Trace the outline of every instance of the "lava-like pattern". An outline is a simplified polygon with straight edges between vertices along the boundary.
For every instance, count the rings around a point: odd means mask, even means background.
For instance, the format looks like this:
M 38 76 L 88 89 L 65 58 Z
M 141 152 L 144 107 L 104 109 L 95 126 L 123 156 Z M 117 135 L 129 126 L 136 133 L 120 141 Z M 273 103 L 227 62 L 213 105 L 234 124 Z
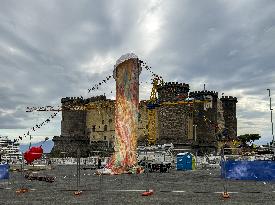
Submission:
M 115 146 L 115 152 L 110 163 L 109 164 L 109 168 L 111 168 L 113 173 L 122 173 L 131 169 L 136 166 L 137 162 L 136 150 L 137 146 L 138 117 L 139 93 L 139 80 L 140 66 L 138 58 L 131 58 L 121 63 L 116 67 L 114 72 L 114 76 L 116 80 L 116 97 L 115 120 L 115 131 L 116 135 Z

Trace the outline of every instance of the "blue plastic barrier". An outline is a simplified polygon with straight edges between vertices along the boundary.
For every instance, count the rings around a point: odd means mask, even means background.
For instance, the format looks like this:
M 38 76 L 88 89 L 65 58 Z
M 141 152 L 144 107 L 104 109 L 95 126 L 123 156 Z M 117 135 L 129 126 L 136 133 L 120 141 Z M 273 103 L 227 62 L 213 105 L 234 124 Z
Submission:
M 271 181 L 275 180 L 275 161 L 260 160 L 250 161 L 245 161 L 247 160 L 241 161 L 228 160 L 226 161 L 222 161 L 221 164 L 221 174 L 222 178 L 230 179 L 243 180 L 248 180 L 267 181 Z
M 7 164 L 0 164 L 0 180 L 3 179 L 9 179 L 9 165 Z

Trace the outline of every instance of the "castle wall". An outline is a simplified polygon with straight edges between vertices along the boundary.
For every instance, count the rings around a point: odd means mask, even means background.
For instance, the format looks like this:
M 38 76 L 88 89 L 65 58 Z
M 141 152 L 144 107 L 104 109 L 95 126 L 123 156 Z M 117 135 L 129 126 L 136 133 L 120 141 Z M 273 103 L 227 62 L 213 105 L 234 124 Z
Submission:
M 77 111 L 67 110 L 69 111 L 64 111 L 62 112 L 61 131 L 61 135 L 64 136 L 78 136 L 85 135 L 86 119 L 86 111 Z
M 139 108 L 138 125 L 138 144 L 146 144 L 148 135 L 148 115 L 147 102 L 145 101 L 141 101 L 139 104 Z
M 114 126 L 115 118 L 114 111 L 115 113 L 115 101 L 111 100 L 106 100 L 108 101 L 103 101 L 90 103 L 90 106 L 94 105 L 94 108 L 90 109 L 87 111 L 86 120 L 86 131 L 91 143 L 101 141 L 105 141 L 109 146 L 113 146 L 113 145 L 115 138 L 115 130 Z
M 89 156 L 90 152 L 90 141 L 87 135 L 86 130 L 86 118 L 87 112 L 85 111 L 85 107 L 87 103 L 97 101 L 106 100 L 106 96 L 98 96 L 85 99 L 80 98 L 72 97 L 61 98 L 62 108 L 61 135 L 59 136 L 54 136 L 53 140 L 54 142 L 54 146 L 51 153 L 55 156 L 62 156 L 64 155 L 69 156 L 76 156 L 76 150 L 80 148 L 81 156 Z M 74 110 L 77 106 L 78 110 Z
M 225 133 L 226 137 L 230 138 L 231 139 L 236 139 L 237 135 L 237 127 L 236 108 L 236 103 L 238 102 L 236 97 L 228 96 L 224 96 L 220 99 L 222 102 L 224 113 L 225 126 L 226 130 Z
M 169 82 L 159 86 L 157 89 L 158 93 L 158 100 L 161 105 L 157 108 L 158 124 L 158 133 L 159 131 L 158 142 L 161 143 L 170 143 L 177 144 L 188 143 L 193 137 L 193 125 L 192 114 L 188 105 L 182 104 L 170 104 L 173 103 L 183 101 L 188 97 L 189 88 L 189 84 Z
M 198 102 L 194 103 L 194 124 L 197 125 L 196 128 L 196 139 L 197 143 L 202 144 L 212 144 L 216 142 L 216 134 L 218 131 L 218 118 L 220 123 L 222 121 L 221 116 L 217 116 L 221 113 L 218 114 L 218 93 L 213 91 L 209 91 L 205 90 L 207 91 L 197 91 L 189 93 L 189 96 L 200 102 Z M 205 100 L 209 100 L 211 102 L 204 102 Z
M 114 124 L 115 120 L 115 101 L 111 100 L 107 100 L 106 102 L 96 102 L 92 104 L 98 108 L 91 109 L 87 111 L 86 122 L 86 132 L 89 138 L 91 143 L 102 141 L 104 141 L 112 147 L 115 139 L 115 128 Z M 138 130 L 138 140 L 144 143 L 144 141 L 148 135 L 148 131 L 147 127 L 148 123 L 148 114 L 145 102 L 139 104 Z
M 217 118 L 218 130 L 220 133 L 223 129 L 224 130 L 225 127 L 224 114 L 222 101 L 219 99 L 217 99 Z
M 89 140 L 87 137 L 82 135 L 82 136 L 77 135 L 71 136 L 64 136 L 60 135 L 62 136 L 54 136 L 53 138 L 54 146 L 51 152 L 51 153 L 53 156 L 62 157 L 77 157 L 77 149 L 79 149 L 82 157 L 87 157 L 90 155 L 90 151 Z
M 189 105 L 180 104 L 178 103 L 188 97 L 189 85 L 177 83 L 167 83 L 158 87 L 160 107 L 155 107 L 156 111 L 157 143 L 187 144 L 194 141 L 194 125 L 197 125 L 196 132 L 196 144 L 204 146 L 213 145 L 217 140 L 216 136 L 219 132 L 226 135 L 230 138 L 235 138 L 237 135 L 237 127 L 236 108 L 237 98 L 225 96 L 218 100 L 218 93 L 211 91 L 198 91 L 189 93 L 189 97 L 193 97 L 197 100 L 203 100 L 207 98 L 211 100 L 210 102 L 200 102 Z M 69 108 L 69 105 L 81 105 L 86 107 L 87 111 L 64 109 L 62 113 L 61 130 L 61 136 L 56 136 L 53 138 L 54 146 L 52 153 L 58 153 L 65 152 L 67 156 L 74 156 L 77 148 L 80 148 L 82 156 L 86 156 L 92 151 L 101 150 L 106 151 L 106 149 L 110 151 L 113 146 L 115 138 L 115 101 L 107 99 L 105 96 L 99 96 L 86 99 L 74 98 L 62 98 L 61 102 L 64 108 Z M 141 101 L 139 105 L 137 139 L 139 144 L 145 144 L 148 136 L 148 112 L 147 105 L 148 101 Z M 206 121 L 202 116 L 206 116 Z
M 175 144 L 186 143 L 190 137 L 189 132 L 188 134 L 190 124 L 189 119 L 189 110 L 187 106 L 183 105 L 163 105 L 158 108 L 158 123 L 159 121 L 158 129 L 159 135 L 158 142 L 162 144 L 163 143 L 171 143 Z
M 192 108 L 189 109 L 188 118 L 188 122 L 187 126 L 188 132 L 187 140 L 190 141 L 190 140 L 194 140 L 194 130 L 193 126 L 194 124 L 193 117 L 193 113 L 190 109 Z

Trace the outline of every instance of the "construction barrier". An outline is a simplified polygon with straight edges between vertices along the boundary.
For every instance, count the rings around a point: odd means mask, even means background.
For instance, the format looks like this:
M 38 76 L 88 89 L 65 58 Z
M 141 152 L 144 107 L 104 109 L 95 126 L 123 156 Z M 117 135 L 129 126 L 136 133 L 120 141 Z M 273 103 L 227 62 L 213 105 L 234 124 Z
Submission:
M 3 179 L 9 179 L 9 165 L 7 164 L 0 164 L 0 180 Z
M 227 160 L 225 161 L 221 161 L 221 176 L 222 178 L 239 180 L 248 180 L 267 181 L 271 181 L 275 180 L 275 161 L 267 160 L 257 160 L 251 161 L 243 160 L 239 161 L 231 160 Z

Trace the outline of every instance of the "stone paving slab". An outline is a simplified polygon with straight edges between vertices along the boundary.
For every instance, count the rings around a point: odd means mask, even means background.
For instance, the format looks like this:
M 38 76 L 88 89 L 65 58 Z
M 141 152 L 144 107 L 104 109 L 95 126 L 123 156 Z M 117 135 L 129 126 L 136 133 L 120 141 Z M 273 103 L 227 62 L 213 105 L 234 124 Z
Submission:
M 40 172 L 52 176 L 56 176 L 55 182 L 50 183 L 39 181 L 30 181 L 23 179 L 21 173 L 16 172 L 12 173 L 9 181 L 0 181 L 0 204 L 36 205 L 47 204 L 128 204 L 148 204 L 152 205 L 157 204 L 249 204 L 275 204 L 275 189 L 274 182 L 244 181 L 226 181 L 220 178 L 220 170 L 209 170 L 179 171 L 173 170 L 169 173 L 154 173 L 135 175 L 96 176 L 92 170 L 81 170 L 80 190 L 83 190 L 82 195 L 77 197 L 72 194 L 76 188 L 76 166 L 58 166 L 54 170 Z M 230 199 L 225 200 L 220 197 L 225 185 L 230 193 Z M 147 197 L 141 196 L 142 192 L 149 188 L 154 190 L 154 195 Z M 29 192 L 22 194 L 16 194 L 16 190 L 23 186 L 29 188 Z

